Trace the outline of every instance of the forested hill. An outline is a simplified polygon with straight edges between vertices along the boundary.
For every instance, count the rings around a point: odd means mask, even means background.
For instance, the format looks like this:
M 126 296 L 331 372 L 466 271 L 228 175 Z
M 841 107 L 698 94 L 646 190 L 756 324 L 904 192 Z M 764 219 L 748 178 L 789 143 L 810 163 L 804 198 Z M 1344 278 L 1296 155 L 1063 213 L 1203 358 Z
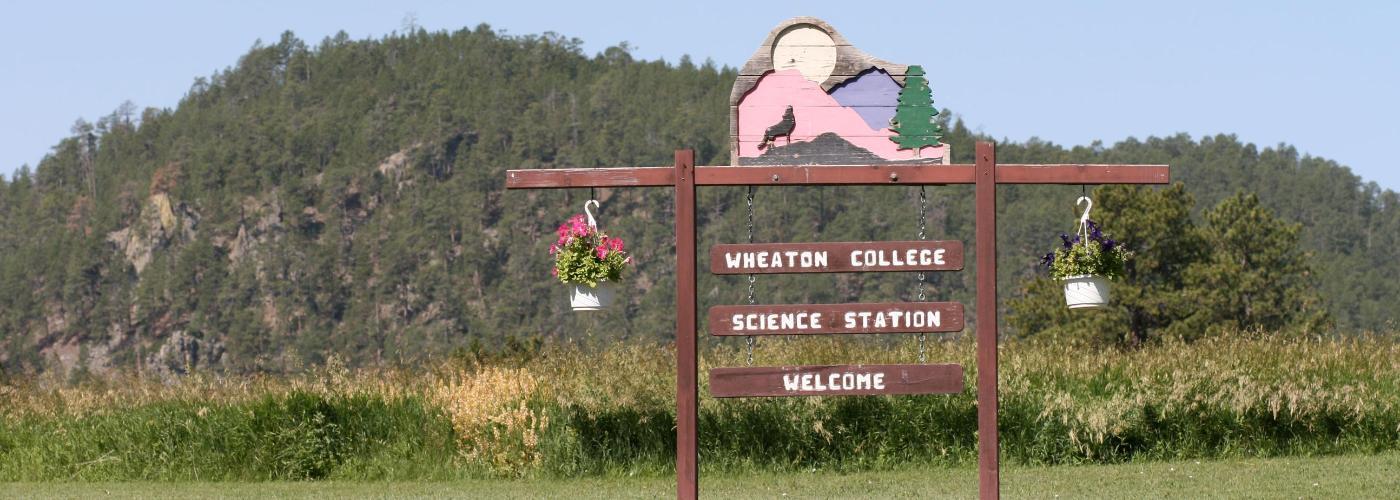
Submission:
M 353 363 L 396 362 L 543 335 L 642 340 L 669 338 L 673 298 L 670 192 L 658 189 L 601 190 L 603 225 L 626 239 L 639 264 L 629 276 L 621 307 L 593 316 L 567 312 L 564 288 L 550 279 L 547 246 L 555 225 L 580 210 L 587 191 L 504 192 L 505 169 L 669 164 L 674 148 L 694 147 L 703 164 L 727 164 L 727 97 L 736 72 L 706 63 L 637 61 L 622 47 L 586 56 L 577 41 L 553 36 L 502 36 L 484 26 L 452 33 L 415 33 L 359 42 L 342 34 L 310 46 L 286 33 L 276 44 L 256 46 L 233 67 L 197 81 L 174 110 L 122 108 L 93 124 L 81 123 L 31 172 L 24 168 L 0 185 L 0 365 L 10 374 L 62 367 L 98 371 L 125 367 L 171 374 L 194 368 L 284 371 L 323 361 L 333 353 Z M 1381 329 L 1396 320 L 1400 292 L 1400 213 L 1395 192 L 1380 190 L 1330 160 L 1301 156 L 1289 145 L 1260 149 L 1225 135 L 1194 140 L 1183 135 L 1067 149 L 1045 142 L 999 144 L 1001 161 L 1168 163 L 1202 210 L 1240 190 L 1254 191 L 1280 218 L 1300 222 L 1317 289 L 1340 332 Z M 759 188 L 756 193 L 756 241 L 907 239 L 916 236 L 917 191 L 910 187 L 828 188 Z M 1033 263 L 1073 225 L 1077 187 L 1033 187 L 1001 189 L 1002 283 L 1009 296 L 1035 271 Z M 757 300 L 774 303 L 896 299 L 909 296 L 915 278 L 898 274 L 759 278 Z M 715 187 L 701 193 L 702 246 L 744 239 L 744 189 Z M 931 236 L 972 242 L 971 189 L 965 187 L 929 187 Z M 972 303 L 970 268 L 933 277 L 932 298 Z M 741 281 L 701 274 L 702 307 L 743 300 Z M 958 121 L 945 125 L 957 162 L 969 162 L 976 136 Z M 936 100 L 939 76 L 930 75 Z

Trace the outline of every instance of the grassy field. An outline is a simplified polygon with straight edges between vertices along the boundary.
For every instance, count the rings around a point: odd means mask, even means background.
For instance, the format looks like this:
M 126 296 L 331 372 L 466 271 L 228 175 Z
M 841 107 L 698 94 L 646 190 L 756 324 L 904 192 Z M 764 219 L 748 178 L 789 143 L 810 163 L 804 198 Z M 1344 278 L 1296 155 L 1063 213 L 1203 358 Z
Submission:
M 1013 466 L 1003 470 L 1003 495 L 1009 498 L 1400 498 L 1400 453 L 1331 457 L 1192 461 L 1039 467 Z M 14 483 L 0 485 L 6 496 L 33 498 L 337 498 L 664 498 L 674 494 L 672 478 L 649 476 L 572 479 L 492 479 L 425 482 L 271 482 L 249 483 L 130 482 L 112 483 Z M 702 478 L 702 496 L 725 498 L 973 498 L 976 494 L 975 470 L 965 467 L 937 467 L 931 468 L 845 474 L 817 470 L 779 474 L 738 474 L 708 475 Z
M 226 481 L 234 483 L 288 480 L 375 481 L 446 481 L 501 478 L 665 477 L 672 471 L 674 439 L 674 356 L 667 345 L 633 344 L 592 351 L 571 345 L 555 345 L 505 358 L 458 358 L 400 368 L 349 369 L 334 363 L 292 376 L 228 376 L 200 374 L 167 380 L 115 378 L 82 381 L 13 380 L 0 387 L 0 481 Z M 1345 339 L 1231 336 L 1189 343 L 1167 342 L 1136 350 L 1097 349 L 1062 343 L 1005 342 L 1001 347 L 1000 419 L 1003 463 L 1042 466 L 1309 456 L 1363 455 L 1400 450 L 1400 344 L 1394 336 Z M 929 361 L 962 363 L 966 368 L 967 390 L 948 396 L 790 398 L 715 400 L 701 386 L 699 447 L 708 472 L 720 475 L 764 471 L 782 476 L 814 469 L 844 474 L 923 468 L 937 470 L 970 466 L 976 458 L 975 345 L 965 340 L 932 343 Z M 914 360 L 914 344 L 813 339 L 765 340 L 754 355 L 758 364 L 888 363 Z M 703 349 L 701 368 L 742 364 L 743 353 L 730 346 Z

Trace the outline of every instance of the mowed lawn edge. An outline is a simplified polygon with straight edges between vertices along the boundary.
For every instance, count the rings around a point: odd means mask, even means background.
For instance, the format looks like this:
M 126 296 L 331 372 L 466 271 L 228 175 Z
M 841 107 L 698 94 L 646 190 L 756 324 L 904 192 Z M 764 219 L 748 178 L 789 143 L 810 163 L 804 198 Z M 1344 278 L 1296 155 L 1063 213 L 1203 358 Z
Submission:
M 1002 471 L 1003 495 L 1016 498 L 1400 498 L 1400 451 L 1371 455 L 1130 463 L 1109 465 L 1007 466 Z M 576 479 L 493 479 L 410 482 L 288 481 L 276 482 L 77 482 L 0 483 L 4 497 L 35 498 L 406 498 L 664 498 L 674 495 L 673 478 L 653 476 L 624 477 L 614 476 Z M 975 469 L 968 467 L 933 467 L 847 474 L 818 470 L 777 474 L 771 473 L 702 475 L 701 495 L 719 498 L 965 498 L 975 497 L 977 485 Z

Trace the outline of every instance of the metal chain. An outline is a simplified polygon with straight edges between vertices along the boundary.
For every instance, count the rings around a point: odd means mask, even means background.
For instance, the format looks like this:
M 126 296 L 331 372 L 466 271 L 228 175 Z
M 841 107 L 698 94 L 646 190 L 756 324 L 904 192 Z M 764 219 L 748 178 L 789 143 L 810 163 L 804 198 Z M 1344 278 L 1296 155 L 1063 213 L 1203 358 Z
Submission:
M 747 243 L 752 244 L 754 233 L 754 196 L 755 188 L 752 186 L 748 186 L 746 199 L 747 205 Z M 750 306 L 755 305 L 755 291 L 756 275 L 751 273 L 747 275 L 747 301 Z M 747 365 L 753 365 L 753 351 L 755 344 L 755 338 L 751 335 L 746 337 L 745 341 L 747 354 Z
M 926 187 L 921 185 L 919 188 L 919 203 L 918 222 L 919 228 L 918 237 L 920 241 L 926 240 L 926 220 L 927 204 Z M 925 288 L 926 276 L 926 272 L 921 271 L 916 273 L 917 281 L 916 289 L 918 302 L 922 302 L 926 301 Z M 918 334 L 918 362 L 921 364 L 926 362 L 926 333 L 922 332 Z

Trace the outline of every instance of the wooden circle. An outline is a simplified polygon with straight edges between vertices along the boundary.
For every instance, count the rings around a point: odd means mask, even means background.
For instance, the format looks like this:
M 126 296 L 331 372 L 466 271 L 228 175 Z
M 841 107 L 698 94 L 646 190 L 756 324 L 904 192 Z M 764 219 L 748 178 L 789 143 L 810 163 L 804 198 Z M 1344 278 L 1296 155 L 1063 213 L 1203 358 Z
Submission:
M 778 36 L 773 45 L 772 56 L 774 70 L 779 71 L 797 69 L 805 79 L 818 83 L 825 81 L 832 73 L 835 68 L 837 60 L 837 51 L 834 40 L 827 32 L 812 24 L 796 24 L 786 29 Z

